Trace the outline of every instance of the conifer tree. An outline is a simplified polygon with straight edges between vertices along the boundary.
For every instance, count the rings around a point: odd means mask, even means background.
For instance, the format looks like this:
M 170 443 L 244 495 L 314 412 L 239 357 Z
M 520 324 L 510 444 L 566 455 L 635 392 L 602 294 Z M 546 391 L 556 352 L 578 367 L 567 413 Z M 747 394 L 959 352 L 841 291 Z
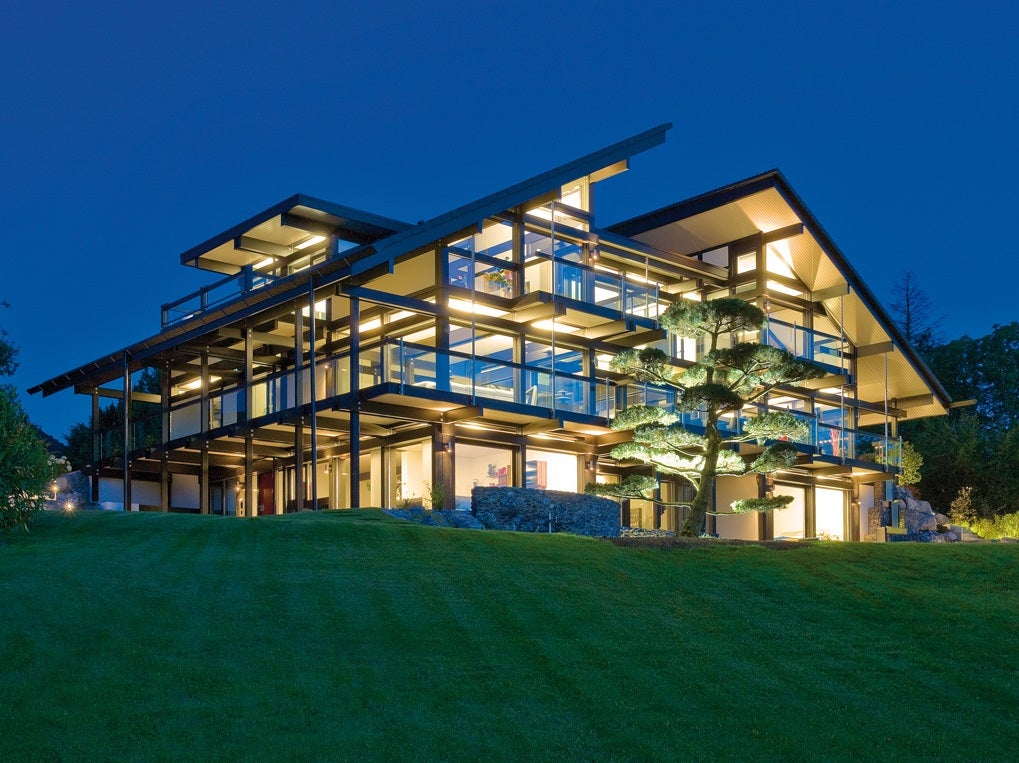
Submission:
M 624 351 L 613 358 L 611 368 L 641 382 L 648 382 L 675 392 L 675 409 L 644 405 L 628 407 L 613 418 L 612 429 L 632 431 L 632 441 L 615 446 L 609 456 L 619 461 L 637 461 L 653 466 L 657 472 L 681 476 L 697 489 L 680 534 L 689 536 L 701 534 L 713 502 L 715 477 L 772 472 L 795 464 L 799 452 L 789 440 L 803 439 L 809 434 L 806 423 L 785 411 L 759 412 L 736 430 L 725 426 L 724 417 L 740 412 L 775 387 L 821 377 L 827 372 L 821 367 L 779 348 L 737 340 L 740 334 L 764 328 L 765 314 L 758 308 L 738 298 L 725 298 L 701 302 L 677 300 L 660 317 L 660 325 L 677 336 L 703 340 L 703 352 L 699 360 L 687 369 L 672 364 L 666 353 L 654 348 Z M 587 491 L 617 498 L 646 498 L 657 484 L 653 477 L 635 474 L 614 485 L 588 484 Z M 731 504 L 734 512 L 769 511 L 786 507 L 792 498 L 785 496 L 742 499 Z M 749 463 L 732 447 L 743 442 L 755 442 L 764 449 Z M 682 413 L 698 413 L 704 431 L 690 429 L 683 424 Z

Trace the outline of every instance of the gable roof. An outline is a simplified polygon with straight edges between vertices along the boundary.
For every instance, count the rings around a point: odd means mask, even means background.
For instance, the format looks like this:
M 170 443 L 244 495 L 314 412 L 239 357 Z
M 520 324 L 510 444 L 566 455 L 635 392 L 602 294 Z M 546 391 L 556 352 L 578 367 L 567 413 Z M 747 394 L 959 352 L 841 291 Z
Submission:
M 944 407 L 949 407 L 951 397 L 908 341 L 874 294 L 779 170 L 774 169 L 608 226 L 608 230 L 630 237 L 679 222 L 772 189 L 778 193 L 815 239 L 849 287 L 859 298 L 910 364 L 939 399 Z

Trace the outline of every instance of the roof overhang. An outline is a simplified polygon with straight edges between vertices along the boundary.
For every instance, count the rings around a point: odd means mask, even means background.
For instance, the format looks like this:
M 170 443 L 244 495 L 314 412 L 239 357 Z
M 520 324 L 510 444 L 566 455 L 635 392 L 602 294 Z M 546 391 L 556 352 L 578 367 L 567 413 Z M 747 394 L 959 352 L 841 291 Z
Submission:
M 607 229 L 683 255 L 727 245 L 737 239 L 791 229 L 801 223 L 803 234 L 787 238 L 784 245 L 790 253 L 796 275 L 809 289 L 802 298 L 822 304 L 829 315 L 838 316 L 850 340 L 858 346 L 887 347 L 887 351 L 861 358 L 858 363 L 857 395 L 862 399 L 881 399 L 887 390 L 892 397 L 916 398 L 931 392 L 931 402 L 908 411 L 910 417 L 945 414 L 952 398 L 909 343 L 861 277 L 779 171 L 773 170 L 616 224 Z
M 181 254 L 180 259 L 182 264 L 229 275 L 236 274 L 246 265 L 254 265 L 269 256 L 286 256 L 298 253 L 305 242 L 316 236 L 334 236 L 338 239 L 357 245 L 370 243 L 410 228 L 410 224 L 301 194 L 296 194 Z

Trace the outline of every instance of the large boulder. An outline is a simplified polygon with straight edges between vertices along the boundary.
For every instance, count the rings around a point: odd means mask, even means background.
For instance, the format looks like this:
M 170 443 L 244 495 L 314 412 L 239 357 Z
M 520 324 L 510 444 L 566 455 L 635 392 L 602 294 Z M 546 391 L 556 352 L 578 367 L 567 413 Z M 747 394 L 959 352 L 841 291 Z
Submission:
M 620 537 L 619 509 L 618 504 L 606 498 L 585 494 L 526 488 L 496 487 L 477 487 L 472 490 L 471 512 L 488 528 L 532 532 L 561 532 L 600 537 Z
M 947 528 L 948 518 L 943 515 L 935 513 L 929 502 L 916 499 L 907 487 L 895 487 L 895 497 L 900 506 L 899 512 L 904 524 L 905 535 L 889 535 L 889 539 L 936 543 L 953 542 L 960 539 L 955 532 L 939 532 L 939 527 Z M 887 526 L 891 524 L 891 510 L 881 502 L 872 507 L 869 516 L 869 531 L 873 537 L 877 526 Z
M 902 510 L 904 514 L 907 533 L 910 535 L 937 531 L 938 523 L 937 518 L 929 502 L 917 500 L 912 496 L 911 492 L 905 489 L 899 488 L 897 494 L 903 502 Z

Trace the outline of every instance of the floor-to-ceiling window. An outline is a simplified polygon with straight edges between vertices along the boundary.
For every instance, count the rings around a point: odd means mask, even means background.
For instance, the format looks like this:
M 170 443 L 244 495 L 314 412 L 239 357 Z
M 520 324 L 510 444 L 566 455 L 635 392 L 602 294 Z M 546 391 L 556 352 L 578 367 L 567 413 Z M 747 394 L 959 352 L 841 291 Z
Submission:
M 578 491 L 578 456 L 574 454 L 567 454 L 536 450 L 528 448 L 527 453 L 527 459 L 525 471 L 525 486 L 531 488 L 576 492 Z
M 455 448 L 455 508 L 462 510 L 469 510 L 471 505 L 471 492 L 474 487 L 497 487 L 510 486 L 514 484 L 512 468 L 513 452 L 511 448 L 484 446 L 458 442 Z
M 801 538 L 805 537 L 805 511 L 806 505 L 805 488 L 787 485 L 777 484 L 774 489 L 775 495 L 792 496 L 793 500 L 787 508 L 773 511 L 773 537 Z
M 423 506 L 429 504 L 429 493 L 432 486 L 432 448 L 430 438 L 415 443 L 394 447 L 390 451 L 390 489 L 389 504 L 396 507 L 409 506 Z
M 823 539 L 836 540 L 845 540 L 846 519 L 845 515 L 846 493 L 840 490 L 821 487 L 816 487 L 815 492 L 815 508 L 816 536 Z

